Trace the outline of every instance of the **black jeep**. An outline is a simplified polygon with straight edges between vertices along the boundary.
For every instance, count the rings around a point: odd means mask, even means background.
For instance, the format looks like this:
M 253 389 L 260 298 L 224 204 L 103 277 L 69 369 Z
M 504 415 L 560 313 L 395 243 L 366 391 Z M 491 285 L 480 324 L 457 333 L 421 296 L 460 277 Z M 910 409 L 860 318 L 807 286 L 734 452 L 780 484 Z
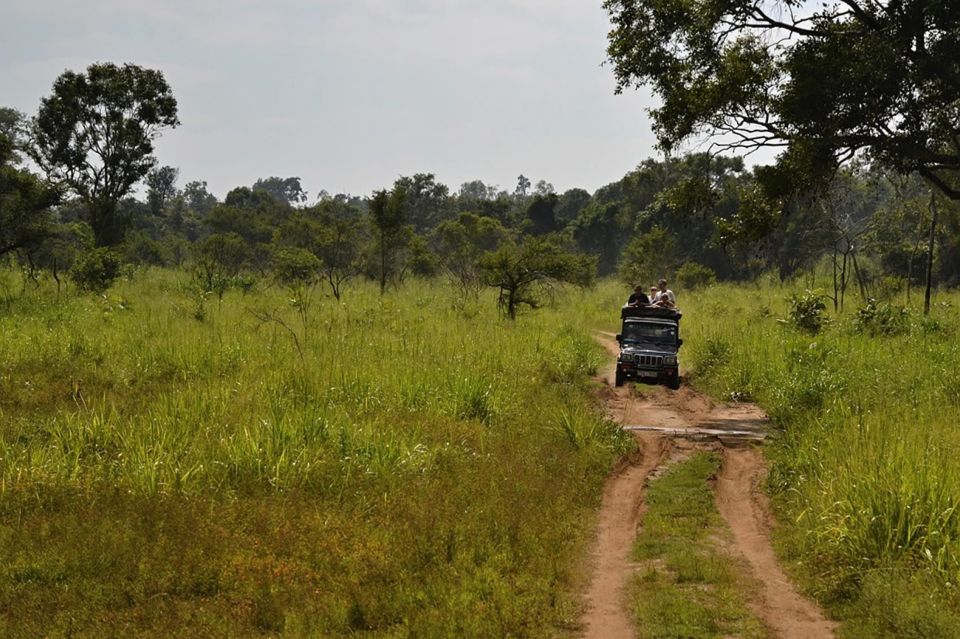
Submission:
M 617 362 L 615 380 L 616 386 L 622 386 L 625 380 L 631 379 L 648 383 L 662 383 L 673 389 L 678 389 L 680 384 L 678 351 L 682 343 L 679 333 L 681 314 L 679 310 L 645 306 L 624 306 L 621 311 L 622 329 L 616 338 L 621 347 Z

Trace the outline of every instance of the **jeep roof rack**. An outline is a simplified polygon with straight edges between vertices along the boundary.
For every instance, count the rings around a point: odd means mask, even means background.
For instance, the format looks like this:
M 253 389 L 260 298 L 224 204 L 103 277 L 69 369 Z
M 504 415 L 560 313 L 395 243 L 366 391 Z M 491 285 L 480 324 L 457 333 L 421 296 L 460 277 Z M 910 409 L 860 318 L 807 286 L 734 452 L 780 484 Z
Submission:
M 636 306 L 624 305 L 621 310 L 621 319 L 632 318 L 655 318 L 668 319 L 678 321 L 682 318 L 682 314 L 680 310 L 653 306 Z

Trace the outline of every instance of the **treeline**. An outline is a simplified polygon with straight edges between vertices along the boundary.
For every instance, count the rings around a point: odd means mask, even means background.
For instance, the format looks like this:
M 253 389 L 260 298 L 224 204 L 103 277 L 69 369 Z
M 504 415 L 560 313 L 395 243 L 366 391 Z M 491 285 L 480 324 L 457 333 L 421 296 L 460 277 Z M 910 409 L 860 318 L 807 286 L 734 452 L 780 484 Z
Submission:
M 92 65 L 85 74 L 64 73 L 33 119 L 10 109 L 0 109 L 0 258 L 15 261 L 34 280 L 46 271 L 59 283 L 67 271 L 80 288 L 103 291 L 127 264 L 190 268 L 202 289 L 220 296 L 229 288 L 248 286 L 253 278 L 268 278 L 287 284 L 323 282 L 338 300 L 352 277 L 371 278 L 384 290 L 412 276 L 453 278 L 466 301 L 488 285 L 499 289 L 502 308 L 511 318 L 522 306 L 536 307 L 544 300 L 544 289 L 559 281 L 588 285 L 598 274 L 646 284 L 663 275 L 677 280 L 680 287 L 693 287 L 717 280 L 745 281 L 772 270 L 783 280 L 823 264 L 834 271 L 833 301 L 840 307 L 848 290 L 856 289 L 864 298 L 897 292 L 930 278 L 949 286 L 960 282 L 960 219 L 954 206 L 940 203 L 920 179 L 900 176 L 865 163 L 852 163 L 815 188 L 772 190 L 778 178 L 769 167 L 746 168 L 742 159 L 700 153 L 660 160 L 649 159 L 617 181 L 590 193 L 577 187 L 558 194 L 550 183 L 521 176 L 510 191 L 474 179 L 453 190 L 429 172 L 406 176 L 368 196 L 306 192 L 298 177 L 268 177 L 230 191 L 221 202 L 199 179 L 181 185 L 178 168 L 156 165 L 151 143 L 160 130 L 177 126 L 175 100 L 159 73 L 131 66 Z M 100 103 L 101 111 L 84 112 L 79 104 Z M 146 187 L 142 199 L 132 193 L 138 182 Z M 26 168 L 28 156 L 40 170 L 39 176 Z M 116 140 L 117 127 L 130 139 Z

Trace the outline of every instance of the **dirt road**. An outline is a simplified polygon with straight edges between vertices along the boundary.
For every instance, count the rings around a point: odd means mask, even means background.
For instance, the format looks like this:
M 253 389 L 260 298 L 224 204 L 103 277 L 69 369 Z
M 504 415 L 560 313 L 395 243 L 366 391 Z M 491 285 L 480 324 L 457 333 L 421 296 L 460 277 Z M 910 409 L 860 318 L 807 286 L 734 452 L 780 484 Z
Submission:
M 685 386 L 674 392 L 658 386 L 640 396 L 630 387 L 615 388 L 613 383 L 614 363 L 597 376 L 605 382 L 604 399 L 610 417 L 635 434 L 640 444 L 640 454 L 611 477 L 605 489 L 592 556 L 593 573 L 587 596 L 587 609 L 582 619 L 585 639 L 617 639 L 637 636 L 627 605 L 626 587 L 634 570 L 629 558 L 638 526 L 642 525 L 644 490 L 649 479 L 670 459 L 693 450 L 719 450 L 722 455 L 721 471 L 716 484 L 716 506 L 732 531 L 734 547 L 726 550 L 744 559 L 760 588 L 749 604 L 774 637 L 789 639 L 817 639 L 834 637 L 834 626 L 816 605 L 799 595 L 778 563 L 770 541 L 771 519 L 764 494 L 758 489 L 766 470 L 762 456 L 756 446 L 766 435 L 767 418 L 758 407 L 748 404 L 721 405 Z M 601 334 L 597 339 L 615 356 L 619 349 L 610 334 Z

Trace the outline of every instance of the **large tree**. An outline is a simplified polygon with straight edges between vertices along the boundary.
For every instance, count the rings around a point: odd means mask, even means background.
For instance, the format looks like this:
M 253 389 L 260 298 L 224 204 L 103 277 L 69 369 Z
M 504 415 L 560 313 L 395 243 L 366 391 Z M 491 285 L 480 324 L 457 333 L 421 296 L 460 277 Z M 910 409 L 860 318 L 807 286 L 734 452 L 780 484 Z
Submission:
M 256 181 L 252 187 L 252 191 L 261 191 L 267 193 L 272 197 L 279 202 L 293 206 L 293 205 L 305 203 L 308 198 L 307 192 L 303 190 L 299 177 L 289 177 L 285 178 L 275 177 L 261 178 Z
M 5 133 L 0 132 L 0 257 L 17 250 L 30 250 L 38 246 L 49 234 L 49 207 L 56 203 L 59 194 L 36 176 L 25 170 L 16 166 L 14 144 Z
M 439 223 L 449 218 L 452 212 L 452 203 L 447 186 L 436 181 L 435 175 L 431 173 L 418 173 L 411 176 L 402 176 L 394 182 L 394 190 L 400 189 L 406 194 L 405 199 L 404 215 L 408 223 L 412 224 L 416 232 L 421 232 L 433 228 Z
M 51 180 L 72 190 L 85 204 L 98 245 L 114 245 L 122 240 L 126 226 L 117 205 L 155 165 L 153 142 L 163 130 L 178 126 L 177 103 L 162 73 L 131 64 L 94 63 L 83 74 L 67 70 L 54 81 L 52 94 L 42 100 L 38 115 L 33 119 L 31 155 Z
M 612 20 L 608 51 L 619 90 L 649 84 L 663 103 L 651 111 L 661 147 L 669 151 L 688 138 L 714 134 L 717 148 L 750 151 L 762 146 L 782 147 L 780 162 L 791 169 L 784 174 L 812 179 L 829 176 L 838 164 L 864 151 L 899 173 L 918 172 L 951 199 L 960 199 L 956 175 L 960 167 L 960 42 L 960 3 L 935 0 L 828 0 L 816 4 L 795 0 L 605 0 L 604 5 Z

